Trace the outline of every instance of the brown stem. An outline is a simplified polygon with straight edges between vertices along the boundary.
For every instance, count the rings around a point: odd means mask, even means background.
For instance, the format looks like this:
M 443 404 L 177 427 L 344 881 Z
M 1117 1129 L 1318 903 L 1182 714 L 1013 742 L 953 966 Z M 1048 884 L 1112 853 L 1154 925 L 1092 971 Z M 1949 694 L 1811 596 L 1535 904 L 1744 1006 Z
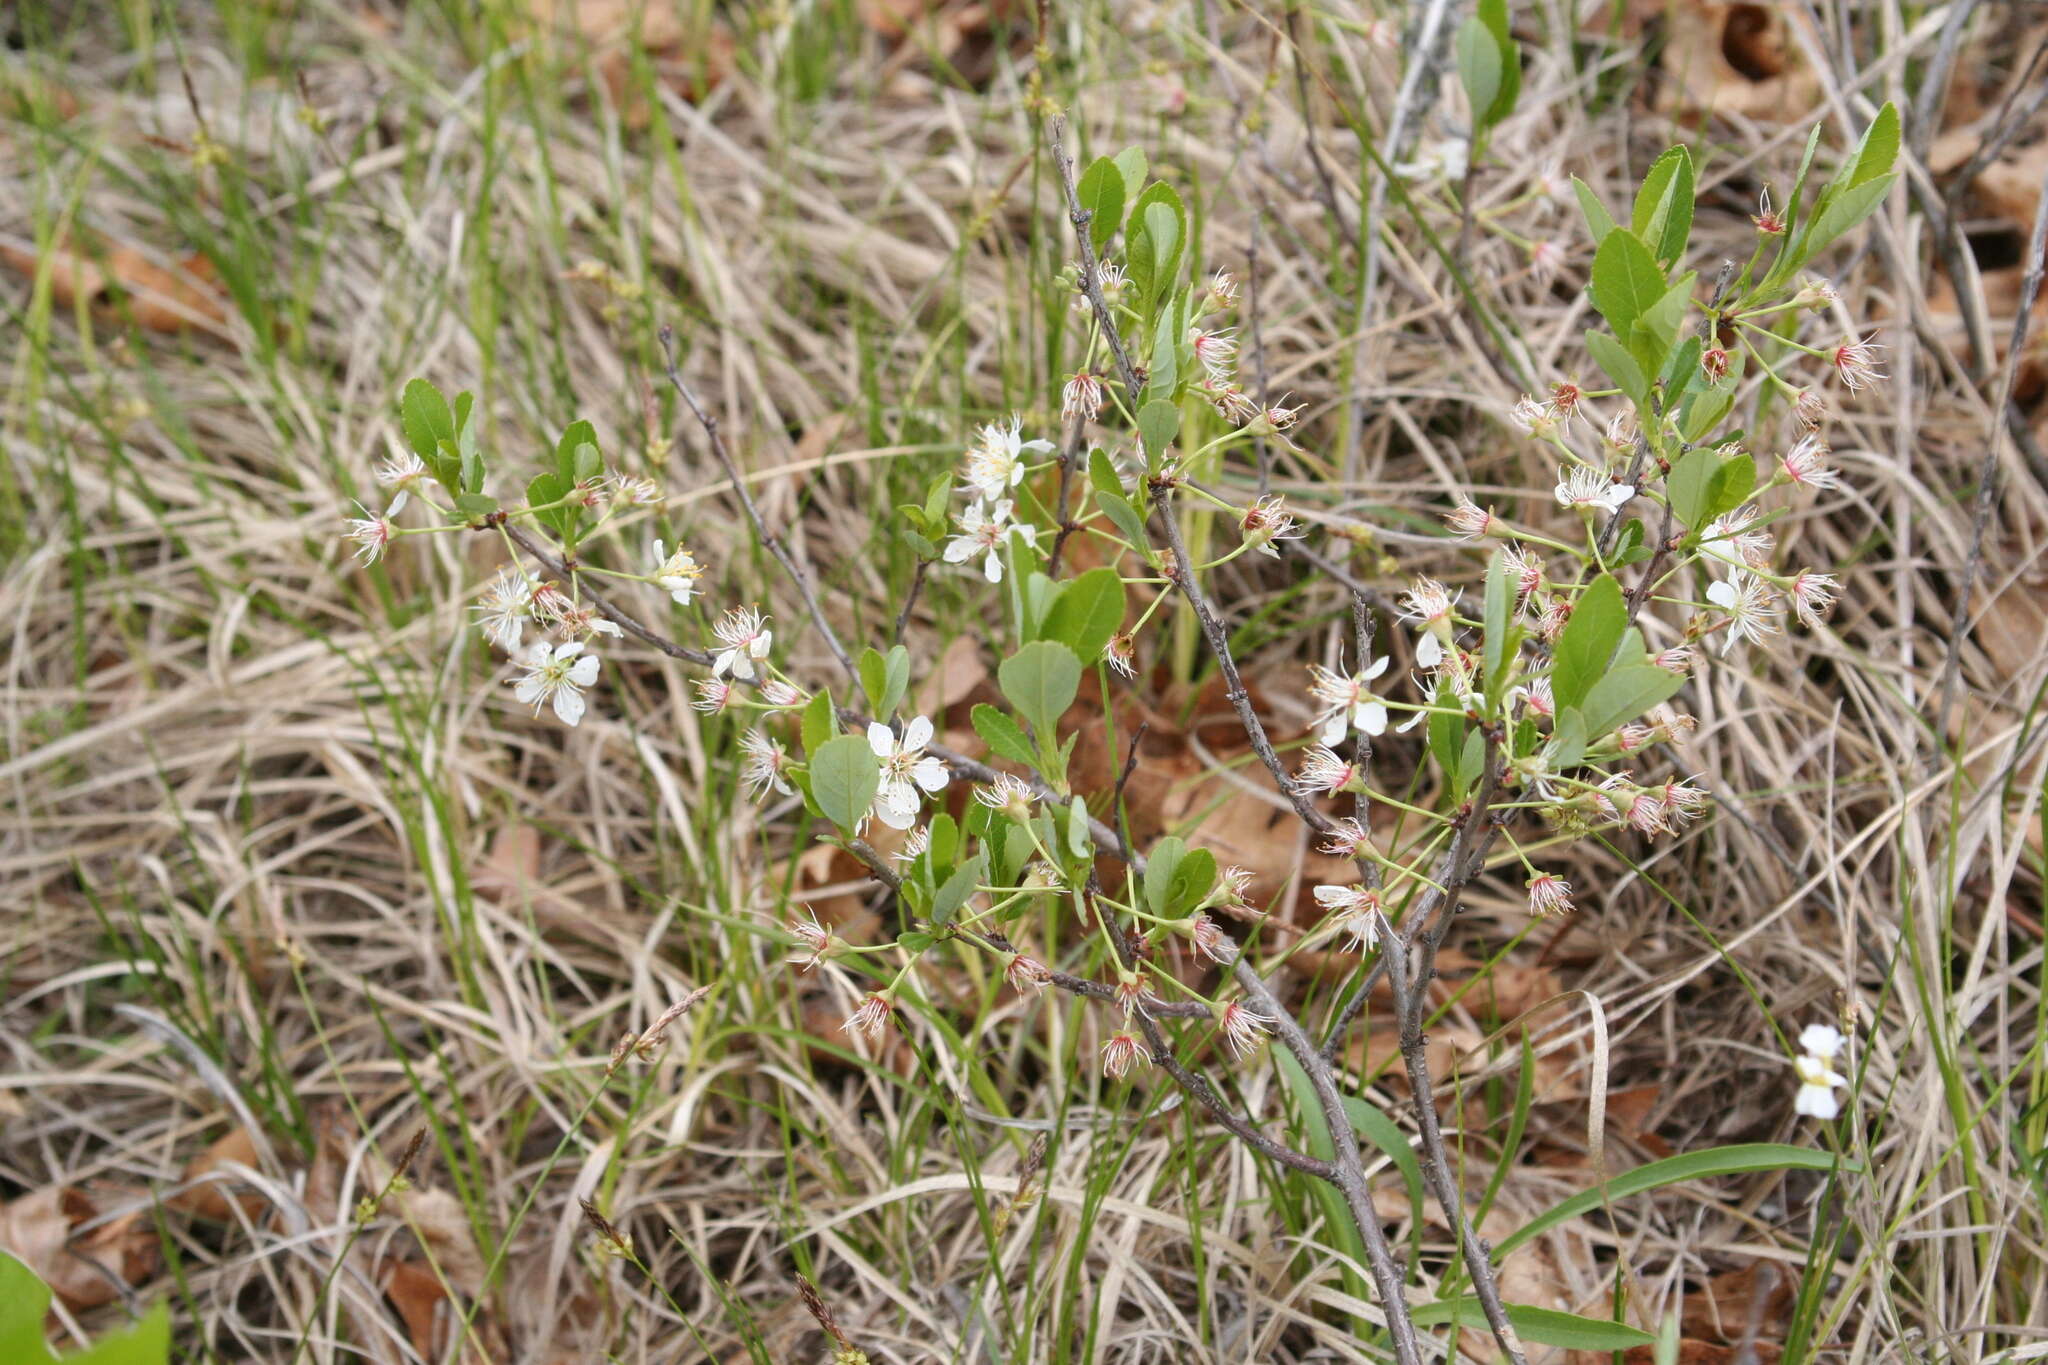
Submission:
M 1080 205 L 1074 166 L 1063 145 L 1065 118 L 1055 115 L 1049 122 L 1050 147 L 1064 190 L 1081 258 L 1081 282 L 1102 333 L 1109 345 L 1118 370 L 1118 376 L 1126 388 L 1126 402 L 1135 405 L 1141 386 L 1137 373 L 1127 353 L 1113 314 L 1101 290 L 1098 265 L 1090 230 L 1092 213 Z

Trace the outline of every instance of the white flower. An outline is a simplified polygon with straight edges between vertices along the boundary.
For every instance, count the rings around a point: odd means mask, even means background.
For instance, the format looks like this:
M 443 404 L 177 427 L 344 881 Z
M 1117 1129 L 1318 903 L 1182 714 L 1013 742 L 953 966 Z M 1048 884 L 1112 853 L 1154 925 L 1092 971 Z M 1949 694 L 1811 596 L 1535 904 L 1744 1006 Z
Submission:
M 1277 541 L 1302 539 L 1305 534 L 1285 507 L 1283 498 L 1278 495 L 1268 495 L 1258 499 L 1243 512 L 1240 523 L 1243 539 L 1260 553 L 1278 559 L 1279 553 L 1273 543 Z
M 1817 629 L 1836 600 L 1836 583 L 1832 576 L 1808 570 L 1803 570 L 1793 578 L 1788 593 L 1797 617 L 1807 627 Z
M 515 696 L 523 704 L 531 704 L 537 717 L 542 705 L 550 701 L 558 718 L 567 725 L 576 726 L 584 714 L 585 704 L 581 690 L 594 684 L 599 670 L 599 659 L 594 655 L 584 653 L 585 645 L 577 640 L 551 646 L 543 640 L 532 645 L 523 664 L 527 674 L 516 682 Z
M 772 644 L 772 633 L 764 628 L 764 618 L 751 606 L 741 606 L 728 610 L 712 628 L 723 647 L 715 652 L 713 664 L 714 676 L 729 674 L 741 680 L 752 680 L 756 675 L 756 662 L 766 658 Z
M 474 610 L 481 614 L 480 625 L 487 639 L 509 653 L 516 653 L 522 644 L 524 623 L 530 615 L 535 586 L 524 573 L 516 569 L 505 569 L 486 590 Z
M 1311 679 L 1309 695 L 1322 705 L 1313 723 L 1317 728 L 1317 740 L 1325 746 L 1335 746 L 1352 727 L 1369 736 L 1381 736 L 1387 728 L 1388 712 L 1384 704 L 1367 689 L 1367 684 L 1381 676 L 1391 664 L 1389 659 L 1382 657 L 1357 674 L 1347 677 L 1317 665 L 1310 665 Z
M 1829 1121 L 1836 1118 L 1841 1110 L 1834 1089 L 1847 1085 L 1846 1078 L 1831 1069 L 1824 1058 L 1803 1054 L 1792 1063 L 1801 1083 L 1795 1099 L 1795 1113 Z
M 1810 432 L 1798 441 L 1780 460 L 1780 473 L 1789 481 L 1812 489 L 1834 489 L 1840 486 L 1840 475 L 1829 463 L 1829 448 L 1818 436 Z M 1801 402 L 1805 400 L 1806 394 L 1801 394 Z
M 1314 898 L 1332 917 L 1332 927 L 1342 930 L 1346 936 L 1345 950 L 1355 952 L 1369 951 L 1377 945 L 1381 912 L 1380 896 L 1372 888 L 1362 885 L 1343 886 L 1321 885 L 1314 889 Z
M 662 541 L 657 539 L 652 542 L 652 554 L 656 566 L 651 576 L 658 587 L 670 593 L 676 604 L 687 606 L 698 591 L 697 581 L 705 571 L 686 548 L 678 545 L 672 554 L 667 552 Z
M 1758 515 L 1754 507 L 1745 507 L 1713 520 L 1702 530 L 1700 551 L 1738 569 L 1746 568 L 1762 570 L 1768 568 L 1774 539 L 1768 531 L 1750 528 Z
M 428 473 L 424 463 L 417 454 L 407 451 L 389 459 L 378 469 L 376 476 L 378 483 L 401 489 L 399 499 L 394 501 L 391 511 L 395 513 L 402 504 L 405 491 L 410 489 Z
M 1399 603 L 1401 619 L 1414 623 L 1420 633 L 1415 656 L 1417 665 L 1424 669 L 1435 668 L 1445 657 L 1445 643 L 1451 632 L 1451 614 L 1457 595 L 1448 591 L 1443 584 L 1433 579 L 1424 577 L 1416 579 Z
M 1303 760 L 1295 775 L 1295 785 L 1298 790 L 1333 795 L 1350 787 L 1357 776 L 1357 770 L 1326 745 L 1314 745 L 1304 751 Z
M 982 427 L 968 453 L 963 476 L 965 483 L 979 498 L 992 501 L 1001 497 L 1023 480 L 1026 465 L 1024 451 L 1051 453 L 1055 449 L 1050 442 L 1042 440 L 1023 441 L 1021 437 L 1021 419 L 1012 416 L 1008 423 L 992 423 Z
M 1575 466 L 1564 473 L 1553 492 L 1559 505 L 1582 509 L 1599 508 L 1616 513 L 1635 496 L 1635 486 L 1624 483 L 1611 483 L 1604 472 L 1588 466 Z
M 881 778 L 872 808 L 873 814 L 892 829 L 907 830 L 916 822 L 921 803 L 920 789 L 934 794 L 947 786 L 948 774 L 943 762 L 924 753 L 934 734 L 931 720 L 920 715 L 906 723 L 900 742 L 887 724 L 871 721 L 868 728 L 869 745 L 881 763 Z
M 1839 1055 L 1847 1043 L 1847 1038 L 1832 1025 L 1821 1023 L 1807 1025 L 1799 1035 L 1798 1044 L 1802 1051 L 1825 1060 L 1831 1060 Z
M 1780 633 L 1779 621 L 1782 615 L 1782 600 L 1772 587 L 1754 574 L 1738 570 L 1729 580 L 1712 583 L 1706 591 L 1706 599 L 1729 614 L 1728 633 L 1723 645 L 1723 653 L 1731 651 L 1736 644 L 1745 640 L 1760 642 L 1768 636 Z
M 354 541 L 357 547 L 354 553 L 359 562 L 367 566 L 379 558 L 395 533 L 387 515 L 372 517 L 359 502 L 356 509 L 364 513 L 363 517 L 346 519 L 348 530 L 345 538 Z M 394 502 L 393 511 L 400 504 Z
M 962 564 L 977 555 L 984 555 L 983 572 L 989 583 L 1000 583 L 1004 570 L 1002 551 L 1008 534 L 1013 530 L 1035 541 L 1035 529 L 1029 526 L 1010 522 L 1012 503 L 1008 498 L 996 501 L 991 509 L 985 509 L 982 501 L 977 498 L 955 517 L 962 533 L 947 543 L 943 557 L 947 563 Z
M 740 741 L 743 758 L 741 777 L 757 800 L 770 786 L 783 795 L 794 794 L 784 777 L 787 755 L 781 743 L 757 729 L 749 729 Z

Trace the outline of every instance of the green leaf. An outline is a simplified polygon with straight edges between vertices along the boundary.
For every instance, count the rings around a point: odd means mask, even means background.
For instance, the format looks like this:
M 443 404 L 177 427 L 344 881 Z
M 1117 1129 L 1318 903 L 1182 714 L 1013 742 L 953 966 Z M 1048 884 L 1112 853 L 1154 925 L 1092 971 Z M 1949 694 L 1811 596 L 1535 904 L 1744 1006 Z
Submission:
M 1150 462 L 1156 467 L 1179 432 L 1180 414 L 1176 404 L 1162 400 L 1154 399 L 1145 403 L 1138 413 L 1138 429 L 1141 442 Z
M 1688 452 L 1674 465 L 1667 479 L 1667 491 L 1672 511 L 1689 530 L 1697 534 L 1718 517 L 1741 505 L 1754 489 L 1756 472 L 1753 458 L 1741 451 L 1724 458 L 1716 449 L 1701 447 Z
M 869 645 L 857 659 L 857 672 L 871 709 L 878 719 L 887 719 L 890 710 L 882 704 L 887 684 L 887 663 L 879 650 Z
M 1127 498 L 1115 494 L 1097 493 L 1097 501 L 1128 543 L 1142 554 L 1147 553 L 1148 542 L 1142 518 Z
M 1586 220 L 1589 232 L 1597 248 L 1616 225 L 1610 213 L 1590 188 L 1579 177 L 1573 176 L 1571 182 L 1576 197 Z
M 1127 187 L 1143 183 L 1148 169 L 1147 155 L 1142 148 L 1134 145 L 1121 151 L 1113 160 L 1121 174 L 1123 186 Z
M 1673 513 L 1689 530 L 1698 531 L 1712 518 L 1706 511 L 1711 502 L 1712 486 L 1718 474 L 1721 458 L 1713 449 L 1701 447 L 1687 452 L 1672 467 L 1666 479 L 1667 496 Z
M 1566 1312 L 1506 1302 L 1502 1305 L 1510 1323 L 1522 1338 L 1539 1344 L 1597 1351 L 1620 1351 L 1651 1343 L 1656 1339 L 1649 1332 L 1621 1323 L 1583 1317 Z M 1484 1309 L 1475 1295 L 1415 1306 L 1411 1319 L 1418 1328 L 1454 1325 L 1485 1331 L 1488 1326 Z
M 529 482 L 526 492 L 526 500 L 529 506 L 544 506 L 560 499 L 567 491 L 553 474 L 542 474 Z M 567 535 L 566 517 L 562 514 L 567 510 L 560 508 L 537 514 L 541 521 L 559 534 Z
M 1183 331 L 1172 316 L 1176 309 L 1169 308 L 1155 331 L 1151 362 L 1144 389 L 1147 409 L 1155 403 L 1171 403 L 1175 400 L 1179 385 L 1179 356 Z
M 1184 916 L 1193 912 L 1215 885 L 1217 870 L 1216 858 L 1207 848 L 1197 848 L 1187 852 L 1174 870 L 1166 898 L 1168 915 Z
M 1552 686 L 1554 700 L 1559 709 L 1579 707 L 1607 668 L 1628 621 L 1621 588 L 1613 577 L 1602 573 L 1580 595 L 1555 647 Z
M 8 1252 L 0 1250 L 0 1360 L 9 1365 L 55 1365 L 59 1359 L 47 1344 L 42 1329 L 51 1296 L 47 1287 L 27 1265 Z M 61 1358 L 65 1365 L 163 1365 L 170 1357 L 170 1321 L 165 1304 L 154 1304 L 134 1325 L 101 1335 L 91 1346 Z
M 1731 411 L 1735 396 L 1732 382 L 1727 389 L 1693 394 L 1689 396 L 1680 420 L 1680 434 L 1685 441 L 1695 443 L 1704 439 Z M 1739 354 L 1733 357 L 1730 376 L 1737 376 L 1743 357 Z
M 1027 767 L 1035 767 L 1037 759 L 1023 731 L 1011 717 L 987 703 L 979 703 L 972 709 L 971 720 L 974 729 L 994 754 Z
M 1131 229 L 1126 232 L 1126 254 L 1139 312 L 1149 314 L 1154 301 L 1169 287 L 1180 259 L 1186 214 L 1178 193 L 1164 183 L 1155 183 L 1140 195 L 1130 214 Z
M 1893 103 L 1888 101 L 1877 114 L 1863 136 L 1849 170 L 1841 183 L 1846 190 L 1866 185 L 1892 172 L 1901 143 L 1900 117 Z
M 821 688 L 806 705 L 800 719 L 800 737 L 806 756 L 815 756 L 825 743 L 838 733 L 838 721 L 829 690 Z
M 1089 477 L 1090 485 L 1096 493 L 1122 495 L 1124 491 L 1122 481 L 1114 462 L 1104 449 L 1097 447 L 1091 450 L 1089 460 Z
M 1068 810 L 1067 827 L 1067 852 L 1076 859 L 1086 858 L 1093 850 L 1093 839 L 1087 806 L 1084 799 L 1077 794 L 1073 798 Z
M 1461 715 L 1443 711 L 1430 712 L 1427 727 L 1428 749 L 1445 773 L 1446 780 L 1455 796 L 1461 796 L 1467 784 L 1467 775 L 1461 772 L 1467 723 Z M 1440 690 L 1433 700 L 1437 706 L 1455 705 L 1447 690 Z
M 1083 573 L 1067 583 L 1047 613 L 1040 630 L 1041 637 L 1068 645 L 1085 666 L 1100 658 L 1104 647 L 1122 626 L 1126 610 L 1125 589 L 1117 570 L 1101 566 Z
M 1798 268 L 1825 247 L 1858 225 L 1881 205 L 1896 179 L 1896 174 L 1886 174 L 1874 180 L 1845 189 L 1824 201 L 1809 231 L 1802 239 L 1797 250 L 1798 261 L 1787 270 Z
M 940 811 L 930 820 L 926 857 L 928 866 L 935 869 L 951 867 L 958 854 L 960 842 L 959 827 L 951 815 Z
M 458 434 L 453 415 L 444 396 L 432 383 L 416 377 L 408 383 L 401 395 L 401 422 L 408 444 L 425 461 L 432 463 L 438 459 L 438 445 L 441 440 L 454 441 Z
M 1583 714 L 1575 708 L 1562 708 L 1552 729 L 1552 739 L 1556 747 L 1549 759 L 1550 772 L 1561 772 L 1577 765 L 1583 756 L 1587 740 L 1587 733 Z
M 1354 1127 L 1370 1142 L 1391 1160 L 1403 1179 L 1414 1214 L 1419 1222 L 1424 1198 L 1424 1183 L 1419 1161 L 1403 1130 L 1381 1110 L 1362 1098 L 1347 1094 L 1342 1097 L 1343 1106 Z M 1279 1053 L 1284 1066 L 1289 1063 L 1299 1066 L 1289 1054 Z
M 906 647 L 900 644 L 892 647 L 885 661 L 886 667 L 883 697 L 877 705 L 882 714 L 893 714 L 907 691 L 910 678 L 910 657 Z
M 930 932 L 919 930 L 913 930 L 900 933 L 894 945 L 902 951 L 915 955 L 921 954 L 930 948 L 936 941 L 936 936 Z
M 929 918 L 934 927 L 943 927 L 987 878 L 986 854 L 978 854 L 953 872 L 935 893 Z
M 1175 875 L 1187 851 L 1184 841 L 1175 836 L 1166 836 L 1156 842 L 1147 855 L 1147 867 L 1144 880 L 1144 890 L 1147 906 L 1154 915 L 1164 915 L 1170 902 Z
M 464 492 L 454 497 L 454 510 L 462 517 L 472 522 L 478 522 L 494 513 L 498 510 L 498 503 L 496 499 L 478 492 Z
M 1459 27 L 1456 37 L 1456 54 L 1460 78 L 1475 119 L 1484 126 L 1486 115 L 1502 90 L 1502 54 L 1496 38 L 1479 18 L 1468 18 Z
M 1304 1145 L 1310 1154 L 1324 1160 L 1331 1159 L 1333 1147 L 1330 1129 L 1311 1081 L 1298 1062 L 1282 1048 L 1274 1048 L 1273 1053 L 1288 1084 L 1304 1134 Z M 1339 1248 L 1362 1264 L 1366 1257 L 1358 1232 L 1347 1212 L 1343 1198 L 1334 1185 L 1320 1180 L 1310 1180 L 1307 1184 L 1321 1206 L 1325 1220 L 1325 1236 L 1335 1237 Z M 1413 1223 L 1419 1231 L 1422 1220 L 1418 1216 Z
M 1034 571 L 1025 576 L 1020 586 L 1022 615 L 1021 636 L 1025 641 L 1040 639 L 1043 619 L 1058 591 L 1058 586 L 1044 572 Z
M 1667 264 L 1676 262 L 1683 252 L 1693 220 L 1695 197 L 1695 174 L 1690 152 L 1683 145 L 1670 148 L 1652 165 L 1634 202 L 1631 218 L 1632 232 L 1650 247 L 1656 259 Z
M 1645 534 L 1644 523 L 1638 519 L 1631 519 L 1624 526 L 1619 540 L 1614 551 L 1609 557 L 1609 562 L 1621 566 L 1631 565 L 1650 558 L 1653 552 L 1644 544 Z
M 1676 693 L 1686 680 L 1679 674 L 1647 663 L 1628 663 L 1612 669 L 1592 685 L 1581 708 L 1589 738 L 1603 737 L 1635 719 Z
M 586 445 L 596 450 L 597 438 L 594 426 L 587 420 L 578 420 L 567 427 L 556 447 L 556 472 L 565 492 L 586 477 L 579 472 L 579 449 Z
M 1593 358 L 1624 393 L 1642 410 L 1649 410 L 1649 386 L 1642 369 L 1621 343 L 1607 333 L 1588 329 L 1584 334 L 1584 340 Z
M 1836 1158 L 1827 1151 L 1787 1144 L 1759 1143 L 1727 1146 L 1660 1159 L 1618 1176 L 1602 1186 L 1568 1198 L 1501 1240 L 1495 1249 L 1496 1258 L 1504 1258 L 1518 1247 L 1558 1225 L 1629 1196 L 1664 1186 L 1683 1184 L 1735 1174 L 1784 1169 L 1827 1171 L 1836 1169 Z M 1843 1170 L 1859 1170 L 1860 1166 L 1852 1161 L 1842 1163 Z
M 1632 232 L 1619 229 L 1609 232 L 1597 250 L 1592 271 L 1593 303 L 1618 336 L 1626 340 L 1636 320 L 1656 304 L 1668 290 L 1667 280 L 1646 246 Z
M 1107 158 L 1098 158 L 1085 171 L 1078 182 L 1077 195 L 1082 208 L 1090 214 L 1089 233 L 1095 252 L 1100 253 L 1107 242 L 1121 228 L 1126 191 L 1124 178 L 1116 163 Z
M 1518 99 L 1521 86 L 1520 52 L 1511 35 L 1506 0 L 1479 0 L 1476 11 L 1478 18 L 1492 35 L 1499 53 L 1500 73 L 1498 92 L 1480 116 L 1482 126 L 1490 129 L 1511 114 Z
M 880 784 L 880 763 L 865 735 L 843 735 L 824 742 L 808 762 L 813 796 L 825 817 L 842 830 L 851 833 L 867 814 Z
M 1647 329 L 1667 349 L 1673 344 L 1691 303 L 1696 274 L 1688 273 L 1685 277 L 1664 291 L 1636 321 L 1637 330 Z
M 1494 686 L 1501 676 L 1503 664 L 1514 656 L 1508 653 L 1511 615 L 1515 604 L 1515 593 L 1511 586 L 1504 550 L 1497 550 L 1489 564 L 1484 590 L 1483 607 L 1483 657 L 1484 677 L 1489 697 L 1493 696 Z

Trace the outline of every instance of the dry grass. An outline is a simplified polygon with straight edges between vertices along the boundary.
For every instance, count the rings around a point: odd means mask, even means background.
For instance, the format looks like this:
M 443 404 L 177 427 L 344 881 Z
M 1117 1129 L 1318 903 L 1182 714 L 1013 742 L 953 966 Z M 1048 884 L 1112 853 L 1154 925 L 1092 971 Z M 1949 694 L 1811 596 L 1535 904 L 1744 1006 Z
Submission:
M 1304 1192 L 1177 1111 L 1051 1064 L 1090 1023 L 1057 1007 L 913 1022 L 902 1058 L 861 1065 L 825 1027 L 844 999 L 781 968 L 790 814 L 733 800 L 729 732 L 689 711 L 680 668 L 635 656 L 580 730 L 527 720 L 460 625 L 488 548 L 438 536 L 355 573 L 335 537 L 345 498 L 396 439 L 394 395 L 413 373 L 479 391 L 497 450 L 534 450 L 577 415 L 674 492 L 668 515 L 737 596 L 776 603 L 802 675 L 827 662 L 651 380 L 655 324 L 680 318 L 693 379 L 725 413 L 772 516 L 786 520 L 857 632 L 886 628 L 909 565 L 873 528 L 949 463 L 976 417 L 1052 401 L 1043 332 L 1063 231 L 1028 109 L 1029 47 L 969 36 L 950 73 L 921 35 L 897 47 L 840 11 L 737 15 L 739 63 L 708 98 L 590 95 L 589 55 L 544 37 L 519 56 L 509 7 L 458 24 L 429 9 L 310 5 L 285 18 L 139 5 L 26 19 L 0 142 L 0 244 L 49 265 L 65 236 L 210 258 L 232 291 L 207 325 L 167 334 L 51 298 L 49 273 L 0 277 L 7 327 L 5 784 L 0 1199 L 74 1184 L 166 1263 L 82 1321 L 168 1294 L 190 1360 L 414 1359 L 404 1308 L 491 1282 L 466 1351 L 500 1361 L 815 1359 L 825 1352 L 792 1287 L 801 1269 L 876 1360 L 1355 1360 L 1356 1285 L 1323 1248 Z M 1462 945 L 1573 994 L 1544 1013 L 1535 1105 L 1497 1202 L 1505 1228 L 1592 1184 L 1591 1141 L 1614 1173 L 1667 1150 L 1818 1137 L 1791 1115 L 1784 1032 L 1847 1007 L 1864 1033 L 1857 1118 L 1841 1130 L 1864 1173 L 1827 1186 L 1773 1174 L 1682 1186 L 1577 1221 L 1510 1263 L 1509 1296 L 1653 1325 L 1713 1274 L 1780 1266 L 1830 1360 L 2027 1358 L 2047 1340 L 2042 1042 L 2043 487 L 1997 422 L 1920 211 L 1902 194 L 1838 260 L 1839 322 L 1883 326 L 1893 382 L 1840 407 L 1830 433 L 1847 485 L 1778 523 L 1793 560 L 1836 568 L 1848 586 L 1836 618 L 1684 693 L 1701 726 L 1681 758 L 1722 798 L 1719 815 L 1677 843 L 1589 852 L 1570 870 L 1587 908 L 1524 942 L 1513 868 L 1477 898 Z M 1276 483 L 1318 512 L 1380 528 L 1361 571 L 1471 578 L 1478 562 L 1435 529 L 1452 488 L 1477 488 L 1540 519 L 1548 482 L 1500 416 L 1524 386 L 1582 369 L 1584 238 L 1570 201 L 1511 208 L 1502 226 L 1574 243 L 1560 289 L 1539 288 L 1510 239 L 1475 234 L 1468 300 L 1407 209 L 1391 202 L 1376 296 L 1360 297 L 1357 115 L 1377 129 L 1392 104 L 1401 53 L 1361 34 L 1371 12 L 1341 2 L 1286 20 L 1207 5 L 1059 12 L 1045 82 L 1097 150 L 1139 142 L 1200 204 L 1208 260 L 1242 269 L 1254 239 L 1268 382 L 1308 405 L 1307 440 Z M 1812 117 L 1838 147 L 1884 97 L 1907 104 L 1941 37 L 1940 15 L 1825 4 L 1791 122 L 1673 120 L 1635 91 L 1641 42 L 1560 28 L 1562 4 L 1527 6 L 1528 91 L 1476 186 L 1480 207 L 1513 205 L 1552 161 L 1618 204 L 1657 150 L 1682 137 L 1704 151 L 1701 268 L 1747 252 L 1756 186 L 1787 181 Z M 1249 568 L 1227 591 L 1278 710 L 1344 629 L 1336 596 Z M 2040 32 L 2022 12 L 1989 6 L 1969 28 L 1944 126 L 1981 139 Z M 597 1086 L 612 1041 L 700 983 L 718 987 L 629 1085 Z M 207 1145 L 241 1129 L 246 1206 L 163 1211 Z M 1518 1066 L 1509 1046 L 1463 1110 L 1476 1188 L 1498 1161 Z M 1937 729 L 1986 449 L 2001 482 L 1955 662 L 1958 704 Z M 912 632 L 922 658 L 979 629 L 974 589 L 938 581 Z M 1059 1132 L 1042 1204 L 995 1229 L 1035 1128 Z M 351 1213 L 424 1125 L 412 1190 L 351 1236 Z M 651 1278 L 599 1258 L 575 1199 L 592 1196 L 634 1240 Z M 2017 290 L 1992 257 L 1975 291 L 2002 350 Z M 1323 204 L 1296 92 L 1296 59 L 1337 203 Z M 1239 1078 L 1252 1111 L 1277 1117 L 1283 1089 L 1262 1069 Z M 1474 999 L 1449 1012 L 1448 1034 L 1476 1040 L 1495 1022 Z M 392 1264 L 432 1260 L 424 1290 L 383 1292 Z M 2019 233 L 1964 201 L 1979 246 Z M 1454 91 L 1423 126 L 1426 144 L 1462 118 Z M 1448 244 L 1457 218 L 1439 194 L 1420 215 Z M 625 287 L 570 276 L 601 261 Z M 1615 1107 L 1588 1103 L 1600 1067 Z

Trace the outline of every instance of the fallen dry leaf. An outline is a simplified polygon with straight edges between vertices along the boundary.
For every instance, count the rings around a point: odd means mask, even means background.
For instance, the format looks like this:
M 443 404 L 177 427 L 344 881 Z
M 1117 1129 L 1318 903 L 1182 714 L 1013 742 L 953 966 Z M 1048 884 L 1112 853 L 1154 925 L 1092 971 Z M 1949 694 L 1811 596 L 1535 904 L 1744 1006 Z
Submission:
M 259 1168 L 258 1148 L 248 1129 L 238 1126 L 209 1146 L 207 1150 L 187 1164 L 182 1177 L 187 1182 L 202 1181 L 165 1200 L 167 1207 L 217 1222 L 232 1221 L 237 1204 L 244 1217 L 252 1220 L 260 1216 L 266 1204 L 261 1196 L 253 1193 L 232 1193 L 240 1185 L 230 1167 Z
M 1655 94 L 1658 111 L 1675 117 L 1733 115 L 1773 124 L 1808 120 L 1819 100 L 1819 84 L 1801 55 L 1785 8 L 1735 0 L 1678 0 L 1665 11 L 1667 31 L 1659 62 L 1663 79 Z
M 37 1273 L 67 1308 L 81 1310 L 107 1303 L 146 1281 L 158 1265 L 159 1243 L 149 1219 L 149 1202 L 144 1191 L 115 1187 L 56 1185 L 30 1193 L 0 1206 L 0 1247 L 10 1251 Z M 100 1222 L 107 1209 L 131 1206 L 119 1215 Z
M 75 307 L 80 298 L 91 304 L 113 303 L 113 287 L 118 285 L 127 310 L 137 324 L 152 331 L 177 332 L 193 326 L 219 330 L 226 316 L 213 265 L 204 255 L 190 255 L 167 269 L 133 246 L 115 245 L 105 252 L 104 265 L 71 244 L 59 245 L 48 263 L 53 303 L 62 310 Z M 35 252 L 0 242 L 0 263 L 33 280 L 43 264 Z

